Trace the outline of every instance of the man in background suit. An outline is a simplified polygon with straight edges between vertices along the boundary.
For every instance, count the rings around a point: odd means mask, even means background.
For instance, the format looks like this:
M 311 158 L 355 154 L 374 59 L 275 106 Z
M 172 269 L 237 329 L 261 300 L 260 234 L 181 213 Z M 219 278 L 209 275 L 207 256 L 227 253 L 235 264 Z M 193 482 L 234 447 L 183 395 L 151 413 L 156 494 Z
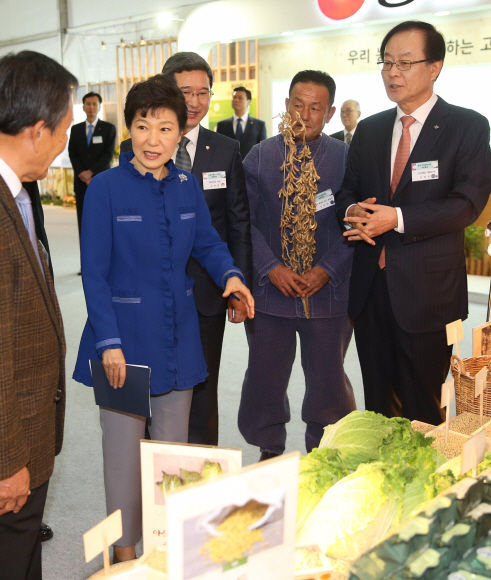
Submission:
M 208 112 L 212 94 L 213 74 L 209 65 L 201 56 L 192 52 L 179 52 L 167 60 L 162 72 L 174 77 L 186 100 L 188 111 L 188 118 L 183 137 L 174 157 L 177 167 L 190 171 L 196 176 L 210 211 L 213 225 L 221 237 L 227 244 L 236 265 L 243 273 L 249 289 L 252 283 L 252 252 L 249 207 L 244 174 L 238 142 L 204 128 L 199 124 Z M 218 410 L 217 389 L 226 311 L 230 322 L 239 323 L 246 319 L 245 307 L 235 299 L 223 300 L 221 290 L 197 261 L 191 258 L 186 273 L 195 280 L 194 295 L 199 317 L 201 339 L 209 375 L 206 381 L 194 387 L 189 426 L 189 443 L 218 445 Z M 219 179 L 214 188 L 209 188 L 208 181 L 219 172 L 223 172 L 226 176 Z M 121 143 L 121 152 L 131 151 L 131 139 Z
M 243 161 L 254 145 L 267 138 L 266 131 L 266 127 L 264 122 L 249 115 L 249 108 L 252 97 L 251 92 L 244 87 L 236 87 L 233 92 L 232 107 L 235 112 L 233 116 L 218 122 L 216 129 L 218 133 L 225 135 L 231 138 L 236 139 L 240 142 L 240 150 Z
M 0 377 L 0 568 L 3 577 L 13 580 L 41 580 L 41 547 L 39 533 L 49 482 L 55 459 L 62 447 L 65 398 L 65 343 L 61 317 L 44 249 L 39 242 L 31 198 L 21 182 L 43 179 L 53 159 L 64 150 L 67 142 L 67 131 L 73 119 L 71 98 L 73 89 L 77 84 L 76 78 L 54 60 L 36 52 L 24 51 L 16 55 L 10 54 L 0 59 L 0 248 Z M 23 99 L 18 99 L 18 87 L 22 87 Z
M 475 222 L 487 203 L 491 187 L 491 156 L 489 146 L 489 123 L 476 112 L 447 104 L 432 91 L 442 67 L 446 51 L 443 36 L 431 24 L 410 21 L 400 24 L 391 30 L 382 41 L 380 66 L 388 97 L 397 104 L 396 108 L 372 116 L 360 122 L 351 144 L 344 183 L 335 198 L 339 223 L 353 226 L 343 235 L 356 242 L 351 280 L 348 312 L 354 323 L 355 336 L 363 377 L 366 408 L 390 416 L 401 416 L 437 425 L 442 419 L 440 404 L 441 386 L 448 374 L 452 349 L 447 345 L 445 324 L 467 317 L 468 305 L 464 241 L 464 228 Z
M 98 119 L 98 115 L 102 102 L 102 97 L 94 92 L 89 92 L 83 98 L 83 109 L 87 116 L 86 121 L 73 125 L 70 135 L 68 150 L 70 159 L 74 172 L 74 187 L 76 202 L 79 236 L 81 232 L 81 223 L 83 211 L 83 203 L 86 190 L 93 176 L 109 169 L 115 149 L 116 127 L 111 123 Z
M 343 103 L 340 114 L 342 123 L 344 126 L 344 130 L 335 133 L 329 136 L 342 141 L 350 145 L 360 117 L 361 115 L 360 106 L 358 102 L 354 100 L 348 100 Z

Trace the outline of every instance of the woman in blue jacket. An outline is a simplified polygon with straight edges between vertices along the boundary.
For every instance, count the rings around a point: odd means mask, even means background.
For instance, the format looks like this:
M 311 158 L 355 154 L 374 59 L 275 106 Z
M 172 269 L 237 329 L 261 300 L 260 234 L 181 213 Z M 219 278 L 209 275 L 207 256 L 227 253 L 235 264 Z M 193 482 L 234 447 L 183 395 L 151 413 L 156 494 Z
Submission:
M 200 340 L 197 312 L 193 295 L 193 280 L 186 275 L 186 265 L 191 255 L 203 265 L 218 285 L 224 287 L 224 298 L 232 294 L 246 303 L 249 318 L 254 316 L 253 299 L 227 248 L 212 225 L 208 208 L 196 178 L 192 174 L 177 169 L 171 159 L 181 138 L 188 117 L 184 97 L 172 78 L 158 75 L 133 86 L 128 94 L 125 109 L 125 122 L 132 138 L 133 152 L 120 155 L 120 166 L 93 177 L 85 197 L 81 241 L 83 283 L 88 312 L 88 320 L 83 333 L 73 379 L 92 386 L 89 359 L 101 358 L 111 387 L 124 389 L 126 363 L 151 367 L 151 419 L 148 426 L 152 439 L 187 443 L 189 413 L 193 386 L 206 379 L 207 371 Z M 121 508 L 123 521 L 123 536 L 115 548 L 114 561 L 135 558 L 134 546 L 142 536 L 141 510 L 140 440 L 145 437 L 145 417 L 100 408 L 100 418 L 103 435 L 104 472 L 107 514 Z

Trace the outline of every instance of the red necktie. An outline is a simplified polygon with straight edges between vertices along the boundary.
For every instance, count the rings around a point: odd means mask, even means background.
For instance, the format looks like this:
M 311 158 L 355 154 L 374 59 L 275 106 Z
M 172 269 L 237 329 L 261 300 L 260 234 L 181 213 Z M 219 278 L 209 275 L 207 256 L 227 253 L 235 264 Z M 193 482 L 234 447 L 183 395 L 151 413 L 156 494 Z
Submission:
M 395 159 L 390 188 L 390 197 L 392 199 L 398 185 L 403 172 L 407 164 L 410 154 L 410 142 L 411 140 L 409 128 L 416 120 L 413 116 L 404 116 L 400 119 L 403 126 L 402 134 L 399 142 Z M 380 268 L 385 268 L 385 246 L 384 246 L 378 262 Z

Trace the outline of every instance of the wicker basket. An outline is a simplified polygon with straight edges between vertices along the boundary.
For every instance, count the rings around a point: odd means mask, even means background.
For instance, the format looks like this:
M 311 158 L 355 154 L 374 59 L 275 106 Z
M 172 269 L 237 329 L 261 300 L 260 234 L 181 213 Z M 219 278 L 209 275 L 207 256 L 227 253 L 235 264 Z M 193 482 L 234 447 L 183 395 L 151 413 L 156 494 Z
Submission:
M 456 409 L 457 415 L 467 412 L 480 415 L 480 399 L 475 397 L 475 376 L 483 367 L 487 366 L 488 370 L 486 383 L 487 387 L 484 392 L 484 396 L 483 411 L 484 415 L 491 416 L 491 355 L 486 355 L 461 359 L 454 354 L 451 358 L 451 372 L 455 382 L 455 387 Z

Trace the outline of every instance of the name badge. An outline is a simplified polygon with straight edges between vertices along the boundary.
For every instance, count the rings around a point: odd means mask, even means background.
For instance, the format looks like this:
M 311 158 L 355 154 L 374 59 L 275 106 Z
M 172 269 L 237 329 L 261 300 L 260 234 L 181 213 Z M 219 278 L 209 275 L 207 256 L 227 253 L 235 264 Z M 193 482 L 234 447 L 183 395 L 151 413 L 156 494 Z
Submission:
M 219 171 L 215 172 L 203 172 L 203 189 L 206 190 L 225 188 L 227 187 L 226 178 L 226 171 Z
M 411 167 L 412 169 L 412 182 L 438 179 L 439 177 L 438 160 L 434 160 L 436 161 L 431 161 L 415 163 L 412 163 Z
M 319 193 L 315 196 L 316 208 L 316 212 L 317 212 L 326 208 L 334 205 L 335 201 L 334 196 L 331 189 L 326 190 L 326 191 Z
M 101 136 L 93 136 L 92 139 L 93 144 L 102 144 L 103 142 L 103 137 Z

